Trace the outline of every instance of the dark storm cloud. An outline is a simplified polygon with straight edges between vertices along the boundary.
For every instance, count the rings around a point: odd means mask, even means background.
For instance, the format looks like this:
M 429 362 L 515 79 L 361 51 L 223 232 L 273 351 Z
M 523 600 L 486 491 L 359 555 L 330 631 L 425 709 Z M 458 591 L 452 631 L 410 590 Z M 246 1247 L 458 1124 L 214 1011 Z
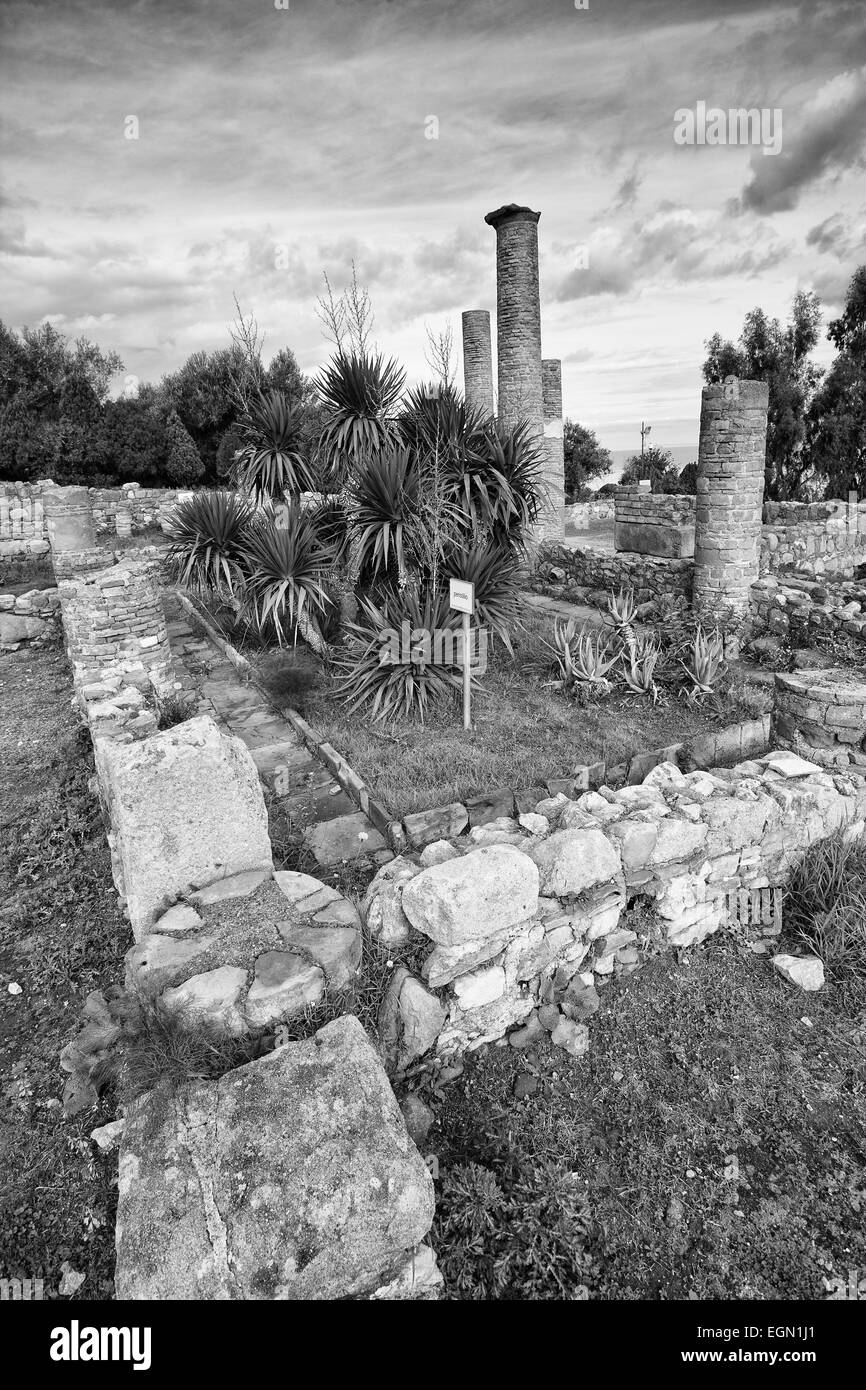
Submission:
M 780 154 L 768 156 L 758 149 L 752 156 L 750 180 L 743 190 L 737 207 L 767 215 L 796 207 L 803 190 L 825 175 L 838 174 L 849 168 L 862 168 L 866 159 L 866 69 L 854 72 L 842 74 L 829 84 L 822 99 L 809 103 L 799 112 L 790 112 L 784 131 L 784 146 Z

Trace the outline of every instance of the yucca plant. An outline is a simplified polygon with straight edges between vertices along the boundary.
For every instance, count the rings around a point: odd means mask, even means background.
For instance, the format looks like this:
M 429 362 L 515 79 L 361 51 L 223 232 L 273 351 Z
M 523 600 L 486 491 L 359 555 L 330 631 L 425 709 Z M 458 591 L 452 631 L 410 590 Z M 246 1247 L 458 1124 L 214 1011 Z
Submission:
M 300 452 L 297 425 L 297 412 L 283 392 L 273 390 L 252 398 L 237 425 L 242 443 L 233 460 L 230 477 L 237 488 L 257 502 L 269 499 L 296 498 L 301 492 L 313 489 L 313 477 L 311 468 Z
M 511 550 L 493 540 L 464 552 L 454 549 L 445 559 L 443 568 L 445 579 L 454 578 L 470 582 L 474 585 L 477 620 L 503 642 L 510 655 L 514 654 L 510 635 L 519 624 L 523 605 L 518 574 L 518 564 Z
M 418 586 L 412 585 L 404 589 L 388 591 L 378 604 L 370 597 L 361 598 L 357 620 L 347 624 L 346 640 L 347 654 L 337 662 L 339 673 L 336 683 L 336 694 L 354 711 L 368 705 L 372 722 L 416 716 L 423 722 L 433 706 L 440 703 L 451 691 L 462 689 L 462 669 L 455 661 L 433 660 L 435 649 L 426 650 L 423 642 L 410 648 L 405 661 L 388 659 L 390 644 L 405 632 L 440 633 L 455 629 L 458 616 L 450 611 L 446 595 L 419 594 Z
M 405 446 L 384 449 L 364 460 L 349 484 L 347 497 L 351 540 L 354 545 L 353 563 L 359 574 L 366 567 L 376 576 L 384 575 L 391 561 L 396 567 L 399 585 L 405 584 L 408 576 L 406 533 L 419 511 L 419 478 L 413 455 Z
M 543 441 L 533 433 L 525 422 L 520 422 L 510 430 L 488 427 L 484 435 L 487 442 L 487 456 L 491 465 L 506 481 L 507 493 L 503 494 L 500 508 L 494 524 L 494 534 L 501 540 L 520 551 L 524 551 L 528 542 L 531 529 L 538 520 L 545 497 L 545 488 L 543 480 Z
M 255 510 L 248 500 L 234 492 L 213 491 L 197 493 L 176 505 L 163 526 L 169 541 L 167 564 L 174 579 L 181 584 L 202 592 L 234 595 L 242 578 L 243 557 Z
M 629 689 L 638 694 L 651 696 L 654 704 L 658 702 L 659 692 L 654 677 L 654 672 L 660 653 L 659 642 L 653 637 L 644 637 L 632 641 L 623 653 L 622 677 Z
M 685 688 L 686 698 L 693 704 L 712 694 L 723 660 L 723 644 L 721 636 L 716 631 L 708 637 L 704 634 L 702 627 L 698 624 L 695 634 L 689 663 L 680 662 L 691 682 L 691 687 Z
M 341 486 L 347 475 L 365 459 L 400 442 L 400 430 L 395 415 L 405 381 L 405 372 L 394 360 L 361 352 L 348 355 L 340 352 L 320 374 L 315 384 L 326 413 L 326 421 L 319 447 L 332 485 Z
M 272 634 L 282 646 L 288 628 L 296 638 L 298 632 L 312 649 L 322 656 L 328 651 L 315 617 L 324 613 L 328 601 L 322 580 L 333 565 L 333 551 L 324 542 L 312 515 L 293 503 L 283 524 L 278 526 L 270 515 L 258 518 L 245 535 L 243 563 L 246 578 L 245 597 L 247 612 L 259 632 Z

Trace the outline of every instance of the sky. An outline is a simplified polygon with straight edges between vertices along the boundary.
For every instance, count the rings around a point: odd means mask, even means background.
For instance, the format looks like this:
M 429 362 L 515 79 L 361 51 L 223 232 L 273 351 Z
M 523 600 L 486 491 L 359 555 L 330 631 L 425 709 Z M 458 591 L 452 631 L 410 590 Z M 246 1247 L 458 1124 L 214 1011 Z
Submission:
M 641 419 L 653 422 L 653 445 L 696 446 L 705 340 L 715 331 L 736 338 L 746 312 L 757 305 L 784 319 L 797 289 L 815 289 L 829 319 L 838 314 L 853 270 L 866 259 L 866 10 L 865 0 L 819 0 L 801 5 L 765 0 L 588 0 L 583 9 L 570 0 L 275 0 L 4 0 L 0 9 L 0 316 L 15 327 L 49 320 L 73 338 L 81 334 L 121 353 L 128 377 L 154 381 L 198 350 L 227 346 L 234 294 L 265 330 L 265 359 L 287 344 L 311 375 L 330 354 L 315 310 L 325 271 L 339 290 L 355 262 L 375 308 L 375 343 L 405 364 L 411 382 L 430 378 L 425 335 L 451 326 L 459 343 L 461 310 L 495 307 L 495 235 L 483 215 L 509 201 L 538 209 L 543 354 L 562 359 L 565 414 L 593 428 L 609 449 L 639 448 Z M 722 143 L 677 143 L 678 113 L 702 103 L 708 108 L 765 110 L 767 153 L 721 123 Z M 823 338 L 817 360 L 831 361 L 833 348 Z

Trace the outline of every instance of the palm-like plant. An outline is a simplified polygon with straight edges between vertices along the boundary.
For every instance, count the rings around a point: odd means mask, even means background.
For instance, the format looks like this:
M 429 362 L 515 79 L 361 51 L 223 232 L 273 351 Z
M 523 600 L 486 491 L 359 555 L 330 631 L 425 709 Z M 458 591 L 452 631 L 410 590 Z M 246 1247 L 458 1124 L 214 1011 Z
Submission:
M 518 577 L 518 565 L 512 550 L 491 540 L 464 552 L 455 549 L 444 559 L 445 578 L 458 578 L 474 585 L 477 618 L 479 623 L 487 627 L 500 638 L 510 654 L 514 655 L 510 634 L 519 622 L 523 605 Z
M 315 384 L 326 413 L 326 422 L 319 445 L 331 482 L 341 484 L 348 473 L 365 459 L 400 441 L 400 433 L 395 414 L 405 381 L 405 372 L 394 360 L 361 352 L 347 355 L 340 352 L 320 374 Z
M 258 517 L 245 536 L 243 561 L 246 579 L 245 593 L 248 612 L 259 631 L 273 633 L 279 645 L 283 644 L 286 627 L 301 635 L 311 648 L 321 655 L 327 654 L 327 646 L 318 627 L 315 615 L 324 613 L 328 601 L 322 580 L 333 563 L 333 550 L 324 542 L 313 515 L 292 504 L 284 523 L 278 526 L 271 516 Z
M 297 412 L 283 392 L 273 390 L 252 397 L 237 426 L 242 442 L 233 462 L 231 476 L 236 487 L 255 501 L 293 497 L 313 488 L 313 474 L 298 445 Z
M 165 523 L 164 528 L 169 540 L 167 563 L 174 579 L 184 585 L 202 591 L 233 595 L 242 577 L 244 552 L 254 513 L 251 502 L 233 492 L 200 492 L 177 504 Z
M 508 489 L 503 494 L 495 525 L 497 536 L 519 551 L 525 549 L 532 526 L 537 522 L 545 495 L 543 476 L 543 441 L 531 431 L 527 423 L 521 422 L 509 431 L 498 428 L 488 428 L 485 432 L 488 460 L 498 476 L 504 477 Z
M 415 585 L 398 591 L 387 591 L 379 605 L 368 597 L 362 598 L 357 620 L 347 625 L 347 656 L 338 662 L 339 674 L 336 684 L 337 696 L 347 702 L 353 712 L 368 704 L 372 721 L 417 715 L 423 722 L 431 707 L 441 702 L 449 692 L 463 687 L 461 669 L 455 661 L 432 659 L 437 653 L 427 651 L 422 643 L 409 650 L 406 660 L 389 660 L 388 643 L 398 634 L 421 630 L 429 635 L 456 628 L 457 616 L 450 612 L 445 595 L 420 594 Z
M 407 563 L 406 532 L 419 512 L 419 479 L 414 457 L 407 447 L 390 447 L 365 459 L 348 486 L 348 507 L 354 550 L 353 562 L 358 575 L 366 565 L 378 576 L 385 573 L 391 559 L 396 564 L 398 583 L 406 584 L 408 569 Z

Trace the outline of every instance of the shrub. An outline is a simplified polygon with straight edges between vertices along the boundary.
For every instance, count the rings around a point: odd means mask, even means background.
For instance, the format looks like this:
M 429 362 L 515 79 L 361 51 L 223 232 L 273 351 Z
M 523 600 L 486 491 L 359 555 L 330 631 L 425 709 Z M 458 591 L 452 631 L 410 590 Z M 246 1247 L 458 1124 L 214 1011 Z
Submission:
M 847 987 L 854 986 L 861 991 L 866 982 L 866 842 L 846 839 L 842 831 L 811 846 L 793 871 L 785 892 L 783 908 L 785 933 L 796 938 L 822 959 L 828 974 Z
M 418 513 L 419 499 L 419 480 L 413 457 L 407 447 L 392 447 L 370 456 L 362 462 L 350 484 L 348 500 L 351 529 L 355 544 L 355 560 L 359 574 L 366 568 L 375 577 L 385 576 L 391 561 L 396 568 L 398 583 L 406 583 L 408 569 L 408 530 Z
M 687 698 L 692 702 L 699 701 L 708 695 L 712 695 L 723 661 L 723 646 L 721 636 L 716 632 L 707 637 L 699 623 L 695 633 L 690 659 L 687 663 L 681 660 L 680 664 L 691 682 L 691 687 L 686 690 Z
M 199 493 L 177 505 L 164 526 L 169 542 L 167 561 L 170 571 L 180 583 L 204 592 L 233 593 L 242 576 L 245 541 L 252 521 L 252 509 L 248 502 L 235 493 L 214 491 Z
M 320 438 L 320 450 L 331 482 L 340 487 L 351 470 L 371 455 L 400 442 L 400 431 L 394 415 L 404 386 L 405 373 L 394 360 L 362 352 L 350 354 L 339 352 L 332 362 L 322 371 L 315 384 L 324 409 L 325 425 Z
M 453 690 L 462 689 L 462 672 L 456 661 L 436 663 L 422 642 L 413 644 L 406 662 L 382 661 L 383 646 L 390 633 L 402 634 L 404 621 L 410 631 L 421 629 L 432 635 L 436 631 L 455 630 L 458 616 L 450 611 L 447 597 L 426 592 L 422 597 L 417 586 L 412 585 L 402 590 L 387 591 L 378 606 L 370 597 L 362 598 L 357 620 L 347 625 L 347 656 L 338 661 L 337 694 L 354 711 L 365 705 L 370 705 L 370 716 L 374 722 L 388 718 L 417 716 L 423 722 L 431 708 L 440 703 Z
M 497 1172 L 473 1162 L 443 1172 L 432 1236 L 449 1293 L 468 1300 L 540 1300 L 585 1299 L 588 1293 L 585 1281 L 594 1267 L 588 1248 L 592 1231 L 588 1208 L 576 1176 L 550 1160 L 528 1164 L 522 1170 L 511 1163 L 504 1171 Z
M 239 489 L 257 502 L 295 497 L 313 487 L 312 471 L 300 452 L 297 411 L 282 392 L 272 390 L 252 397 L 236 426 L 242 441 L 231 471 L 232 480 Z
M 312 648 L 325 655 L 325 646 L 311 609 L 317 614 L 324 614 L 328 601 L 323 584 L 324 575 L 333 563 L 333 555 L 316 527 L 314 515 L 293 504 L 289 509 L 285 524 L 277 525 L 273 517 L 267 514 L 257 517 L 245 532 L 243 543 L 243 560 L 246 608 L 259 632 L 273 634 L 282 646 L 287 623 L 295 635 L 299 632 Z
M 480 625 L 490 629 L 513 656 L 513 649 L 510 634 L 518 624 L 523 606 L 517 561 L 512 551 L 501 544 L 491 541 L 474 547 L 465 553 L 455 549 L 444 563 L 445 578 L 458 578 L 472 583 L 475 587 L 476 617 Z
M 204 466 L 192 438 L 177 413 L 173 410 L 169 415 L 166 428 L 167 446 L 167 456 L 166 471 L 173 482 L 179 486 L 187 486 L 199 481 L 204 475 Z

